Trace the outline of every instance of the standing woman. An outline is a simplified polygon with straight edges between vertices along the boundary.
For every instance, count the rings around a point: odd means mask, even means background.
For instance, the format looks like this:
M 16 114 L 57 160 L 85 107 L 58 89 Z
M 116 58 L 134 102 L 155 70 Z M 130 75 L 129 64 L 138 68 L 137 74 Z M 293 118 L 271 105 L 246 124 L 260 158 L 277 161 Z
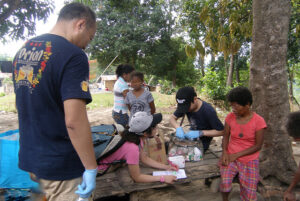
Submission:
M 251 110 L 252 100 L 252 95 L 248 88 L 244 87 L 236 87 L 228 93 L 227 98 L 232 108 L 232 112 L 228 114 L 225 120 L 225 133 L 223 139 L 223 143 L 222 164 L 220 164 L 221 181 L 220 190 L 222 193 L 223 201 L 228 201 L 228 196 L 232 188 L 232 180 L 238 173 L 240 185 L 240 199 L 243 201 L 256 201 L 257 199 L 256 192 L 259 179 L 259 152 L 263 143 L 263 134 L 267 126 L 264 119 L 258 114 Z
M 116 123 L 119 124 L 123 125 L 124 127 L 128 125 L 129 117 L 127 113 L 128 113 L 128 108 L 124 101 L 129 89 L 127 82 L 131 81 L 130 80 L 131 74 L 134 70 L 134 69 L 131 65 L 127 64 L 120 64 L 117 68 L 116 70 L 117 80 L 114 86 L 114 91 L 113 89 L 114 95 L 114 105 L 112 113 L 112 116 Z

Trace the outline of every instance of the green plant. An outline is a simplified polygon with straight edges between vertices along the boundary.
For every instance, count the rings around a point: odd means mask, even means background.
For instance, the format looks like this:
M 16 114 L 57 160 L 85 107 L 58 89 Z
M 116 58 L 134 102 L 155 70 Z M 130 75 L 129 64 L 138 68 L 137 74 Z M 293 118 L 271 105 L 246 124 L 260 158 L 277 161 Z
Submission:
M 205 94 L 210 98 L 214 100 L 225 100 L 227 92 L 232 88 L 230 87 L 226 87 L 226 82 L 225 78 L 226 78 L 224 70 L 220 70 L 217 72 L 211 68 L 209 69 L 207 69 L 205 77 L 202 77 L 200 81 L 200 87 L 197 87 L 197 90 L 200 91 Z
M 161 86 L 161 88 L 160 92 L 163 94 L 165 94 L 170 95 L 176 91 L 177 90 L 173 88 L 172 85 L 171 81 L 165 80 L 160 80 L 158 81 Z
M 0 95 L 0 97 L 2 97 L 6 95 L 4 92 L 1 92 Z
M 15 112 L 17 111 L 15 105 L 15 94 L 9 94 L 11 95 L 6 95 L 0 98 L 0 111 Z
M 3 83 L 3 84 L 7 84 L 12 85 L 13 83 L 12 78 L 7 77 L 9 78 L 4 78 Z

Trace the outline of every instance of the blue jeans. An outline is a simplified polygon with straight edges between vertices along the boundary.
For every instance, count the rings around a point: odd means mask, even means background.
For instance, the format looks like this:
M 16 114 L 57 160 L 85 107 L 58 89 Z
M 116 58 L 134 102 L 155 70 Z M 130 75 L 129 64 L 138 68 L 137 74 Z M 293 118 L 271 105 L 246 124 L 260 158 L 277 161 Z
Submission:
M 127 113 L 124 113 L 123 115 L 122 111 L 118 112 L 115 112 L 113 109 L 112 114 L 112 116 L 114 120 L 117 124 L 122 124 L 120 125 L 124 126 L 124 128 L 128 125 L 129 121 L 129 117 Z

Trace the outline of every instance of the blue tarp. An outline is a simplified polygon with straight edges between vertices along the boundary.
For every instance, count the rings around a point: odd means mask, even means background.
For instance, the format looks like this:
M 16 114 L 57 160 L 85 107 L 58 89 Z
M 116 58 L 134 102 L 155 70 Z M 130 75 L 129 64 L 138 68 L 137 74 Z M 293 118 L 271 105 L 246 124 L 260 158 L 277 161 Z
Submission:
M 19 130 L 12 130 L 2 133 L 0 133 L 0 188 L 26 188 L 30 189 L 34 188 L 38 188 L 38 183 L 34 182 L 30 179 L 29 173 L 26 172 L 18 168 L 18 163 L 19 141 Z

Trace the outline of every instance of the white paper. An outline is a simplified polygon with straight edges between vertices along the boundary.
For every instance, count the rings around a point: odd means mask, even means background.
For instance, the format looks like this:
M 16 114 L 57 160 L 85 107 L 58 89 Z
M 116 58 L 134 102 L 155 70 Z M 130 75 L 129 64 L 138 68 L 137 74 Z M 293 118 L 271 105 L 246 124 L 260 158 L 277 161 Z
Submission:
M 177 177 L 177 179 L 182 179 L 187 178 L 186 174 L 184 169 L 180 169 L 177 171 L 155 171 L 153 172 L 153 176 L 157 176 L 168 175 L 173 175 Z
M 171 163 L 176 165 L 180 168 L 184 168 L 185 166 L 185 161 L 184 157 L 180 155 L 181 156 L 175 156 L 167 158 L 169 159 L 169 164 Z

